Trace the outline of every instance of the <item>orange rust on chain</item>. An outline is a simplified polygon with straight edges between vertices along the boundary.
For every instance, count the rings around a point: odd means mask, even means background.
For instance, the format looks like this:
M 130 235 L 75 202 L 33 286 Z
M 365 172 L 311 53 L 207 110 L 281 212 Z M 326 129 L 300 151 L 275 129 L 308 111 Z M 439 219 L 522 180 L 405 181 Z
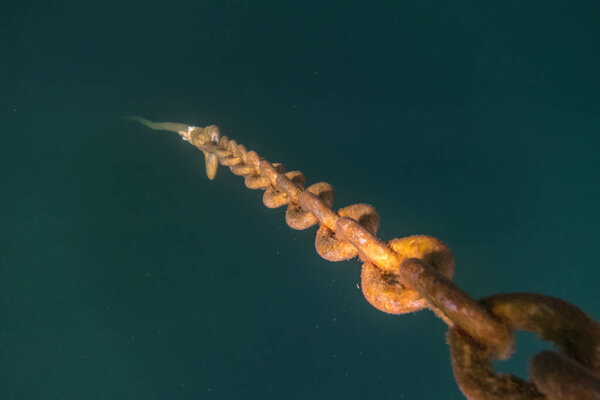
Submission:
M 329 184 L 321 182 L 305 188 L 306 178 L 299 171 L 285 172 L 282 164 L 273 164 L 259 157 L 257 153 L 220 134 L 218 127 L 213 125 L 202 128 L 173 123 L 156 123 L 140 117 L 129 117 L 153 129 L 175 131 L 204 153 L 208 178 L 215 178 L 218 163 L 229 167 L 234 174 L 243 176 L 247 188 L 264 190 L 263 203 L 270 209 L 287 205 L 286 222 L 291 228 L 301 230 L 319 224 L 315 244 L 318 254 L 329 261 L 339 261 L 359 257 L 363 262 L 361 280 L 364 297 L 376 308 L 392 314 L 401 314 L 429 308 L 450 326 L 447 337 L 451 352 L 452 367 L 461 390 L 469 400 L 510 399 L 546 399 L 555 400 L 600 399 L 600 325 L 582 311 L 568 303 L 551 297 L 528 293 L 496 295 L 476 302 L 451 282 L 454 272 L 454 259 L 451 251 L 441 240 L 427 236 L 414 236 L 382 242 L 376 235 L 380 217 L 371 205 L 356 204 L 332 211 L 333 190 Z M 513 329 L 523 329 L 537 333 L 541 338 L 554 341 L 561 353 L 545 351 L 532 358 L 531 366 L 532 383 L 510 375 L 499 375 L 494 372 L 490 358 L 507 358 L 512 352 L 514 342 Z
M 563 355 L 549 350 L 545 350 L 533 357 L 530 364 L 531 378 L 540 392 L 549 394 L 551 397 L 559 399 L 586 400 L 600 399 L 600 380 L 595 378 L 592 372 L 573 360 Z
M 318 254 L 322 257 L 330 261 L 340 261 L 352 259 L 358 255 L 363 259 L 364 256 L 359 249 L 343 239 L 333 230 L 322 224 L 318 229 L 315 241 L 315 246 Z M 379 226 L 379 215 L 372 206 L 365 204 L 356 204 L 343 208 L 337 211 L 337 216 L 350 218 L 356 221 L 367 229 L 370 233 L 375 234 Z
M 336 223 L 339 217 L 331 208 L 316 195 L 307 190 L 299 194 L 299 203 L 304 210 L 313 214 L 323 226 L 327 227 L 330 229 L 335 229 Z M 333 196 L 333 190 L 331 190 L 331 199 Z
M 598 399 L 600 383 L 600 327 L 597 322 L 576 307 L 559 299 L 544 295 L 529 293 L 516 293 L 495 295 L 479 301 L 483 307 L 512 329 L 525 330 L 536 333 L 541 339 L 553 341 L 561 353 L 560 358 L 543 352 L 533 358 L 531 368 L 533 383 L 527 382 L 511 375 L 494 373 L 490 359 L 495 357 L 490 348 L 468 336 L 459 328 L 451 328 L 448 333 L 452 364 L 455 376 L 462 391 L 469 399 L 540 399 L 544 398 L 557 399 Z M 579 373 L 573 371 L 584 371 L 579 377 L 581 385 L 566 385 L 571 377 Z M 562 382 L 560 396 L 555 387 L 557 382 Z M 568 362 L 559 362 L 566 357 Z
M 319 221 L 318 217 L 302 206 L 300 196 L 303 193 L 310 193 L 318 197 L 321 202 L 328 207 L 331 207 L 333 200 L 333 188 L 328 183 L 320 182 L 310 186 L 304 191 L 297 196 L 297 200 L 290 203 L 286 212 L 286 223 L 292 228 L 298 230 L 306 229 L 318 223 Z
M 444 274 L 443 270 L 439 271 L 425 260 L 417 258 L 408 258 L 401 265 L 400 274 L 408 285 L 420 293 L 441 312 L 465 332 L 480 342 L 488 344 L 497 358 L 506 359 L 513 353 L 513 341 L 507 326 L 495 318 L 475 301 L 451 282 L 448 277 L 449 273 Z
M 400 282 L 398 274 L 394 271 L 385 271 L 369 262 L 365 262 L 362 267 L 361 282 L 365 296 L 369 302 L 382 311 L 393 314 L 401 314 L 414 312 L 427 307 L 428 303 L 418 292 L 410 286 L 406 286 Z M 408 258 L 419 258 L 425 260 L 448 278 L 452 278 L 454 271 L 454 261 L 450 249 L 438 239 L 427 236 L 418 235 L 399 239 L 394 239 L 389 242 L 391 248 L 402 261 Z

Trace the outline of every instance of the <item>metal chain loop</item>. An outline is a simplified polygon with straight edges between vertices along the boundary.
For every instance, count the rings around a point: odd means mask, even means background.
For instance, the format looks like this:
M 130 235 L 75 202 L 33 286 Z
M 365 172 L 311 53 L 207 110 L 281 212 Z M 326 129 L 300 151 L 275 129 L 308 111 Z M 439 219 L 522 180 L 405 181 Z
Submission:
M 402 279 L 397 275 L 384 272 L 368 261 L 362 265 L 361 280 L 361 285 L 365 298 L 376 308 L 382 311 L 393 314 L 401 314 L 415 312 L 425 308 L 431 304 L 416 290 L 404 284 Z M 412 258 L 423 259 L 448 279 L 452 279 L 454 272 L 454 258 L 450 249 L 441 241 L 433 237 L 417 235 L 388 241 L 390 248 L 397 253 L 401 260 Z
M 243 176 L 247 188 L 264 190 L 263 203 L 271 209 L 287 205 L 286 223 L 294 229 L 305 229 L 319 223 L 315 244 L 318 254 L 329 261 L 341 261 L 358 256 L 363 262 L 361 284 L 364 296 L 374 307 L 387 313 L 400 314 L 429 308 L 449 325 L 448 339 L 453 370 L 460 388 L 467 398 L 472 400 L 505 399 L 600 399 L 600 325 L 582 311 L 567 302 L 547 296 L 527 293 L 496 295 L 477 302 L 451 282 L 454 272 L 454 259 L 451 251 L 441 240 L 427 236 L 412 236 L 384 242 L 375 236 L 379 225 L 379 216 L 373 207 L 365 204 L 357 204 L 342 208 L 335 212 L 331 209 L 334 193 L 331 185 L 321 182 L 305 188 L 306 179 L 300 171 L 285 172 L 281 164 L 271 164 L 235 141 L 220 135 L 219 128 L 213 125 L 203 128 L 171 123 L 156 123 L 140 117 L 130 117 L 151 128 L 174 131 L 203 152 L 209 180 L 215 177 L 218 163 L 229 167 L 234 174 Z M 529 330 L 556 344 L 561 353 L 546 351 L 534 357 L 531 363 L 532 384 L 510 375 L 498 375 L 493 371 L 490 358 L 508 358 L 514 347 L 513 329 Z
M 536 333 L 540 338 L 554 342 L 561 352 L 560 356 L 552 352 L 543 352 L 534 358 L 532 364 L 532 374 L 535 384 L 524 381 L 511 375 L 497 375 L 492 369 L 490 349 L 481 343 L 475 342 L 458 327 L 450 329 L 448 334 L 453 370 L 460 388 L 469 399 L 540 399 L 544 398 L 555 399 L 598 399 L 600 384 L 600 327 L 595 321 L 576 307 L 557 298 L 532 293 L 497 294 L 480 301 L 483 306 L 512 329 L 526 330 Z M 575 386 L 570 379 L 578 375 L 580 385 Z
M 284 191 L 274 186 L 267 187 L 263 196 L 263 202 L 266 207 L 271 208 L 277 208 L 282 206 L 288 204 L 291 200 L 290 196 Z M 302 173 L 298 171 L 292 171 L 284 174 L 283 176 L 287 177 L 294 184 L 302 189 L 305 186 L 306 179 Z M 250 171 L 253 173 L 255 171 Z
M 531 375 L 531 379 L 540 392 L 545 393 L 550 400 L 569 400 L 573 399 L 584 400 L 600 399 L 600 379 L 582 365 L 558 353 L 552 351 L 546 350 L 533 357 L 530 364 Z
M 292 229 L 303 230 L 308 228 L 318 223 L 318 218 L 309 212 L 305 211 L 297 201 L 292 201 L 288 206 L 286 213 L 286 222 Z M 330 184 L 323 182 L 319 182 L 308 187 L 306 190 L 311 193 L 317 196 L 323 203 L 329 207 L 333 204 L 334 194 L 332 186 Z
M 317 231 L 315 242 L 316 251 L 320 256 L 329 261 L 344 261 L 356 257 L 360 250 L 338 237 L 334 231 L 322 224 Z M 365 204 L 355 204 L 338 210 L 337 215 L 351 218 L 365 227 L 370 233 L 374 235 L 379 227 L 380 218 L 378 214 L 372 206 Z

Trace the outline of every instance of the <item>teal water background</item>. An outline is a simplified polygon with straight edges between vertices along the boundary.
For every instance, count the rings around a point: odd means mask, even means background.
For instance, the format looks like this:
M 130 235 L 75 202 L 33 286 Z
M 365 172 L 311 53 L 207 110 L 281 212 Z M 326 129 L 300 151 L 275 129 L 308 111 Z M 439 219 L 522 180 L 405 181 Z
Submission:
M 121 119 L 123 115 L 140 114 L 152 119 L 201 125 L 218 124 L 224 133 L 270 160 L 304 172 L 309 183 L 326 181 L 334 185 L 336 208 L 363 201 L 374 205 L 382 216 L 379 237 L 386 239 L 414 234 L 431 234 L 449 243 L 456 257 L 455 282 L 475 298 L 503 292 L 531 291 L 561 297 L 599 319 L 598 260 L 600 185 L 600 5 L 596 2 L 479 2 L 459 1 L 389 2 L 3 2 L 0 15 L 0 311 L 0 399 L 461 399 L 451 371 L 444 324 L 428 311 L 406 316 L 387 316 L 366 303 L 359 288 L 359 262 L 328 263 L 314 252 L 314 230 L 296 232 L 285 226 L 283 210 L 265 209 L 259 192 L 245 189 L 242 179 L 221 168 L 214 183 L 205 177 L 202 154 L 174 134 L 152 131 Z M 496 367 L 526 377 L 527 359 L 545 345 L 529 334 L 520 334 L 515 358 Z

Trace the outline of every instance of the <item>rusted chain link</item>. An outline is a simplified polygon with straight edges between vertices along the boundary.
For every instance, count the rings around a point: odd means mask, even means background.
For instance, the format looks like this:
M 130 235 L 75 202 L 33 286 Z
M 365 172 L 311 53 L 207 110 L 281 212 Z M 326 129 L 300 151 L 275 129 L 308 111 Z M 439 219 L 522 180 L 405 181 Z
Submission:
M 449 325 L 448 339 L 454 373 L 460 388 L 468 399 L 600 399 L 600 325 L 575 306 L 561 300 L 537 294 L 526 293 L 495 295 L 477 302 L 451 282 L 454 272 L 454 259 L 451 251 L 441 240 L 427 236 L 413 236 L 382 242 L 376 235 L 380 220 L 375 208 L 366 204 L 354 204 L 334 211 L 332 207 L 334 194 L 331 184 L 320 182 L 307 187 L 304 175 L 297 171 L 286 172 L 281 164 L 272 164 L 233 140 L 220 136 L 219 128 L 213 125 L 202 128 L 173 123 L 157 123 L 138 117 L 132 118 L 151 128 L 176 132 L 204 153 L 208 178 L 214 179 L 219 164 L 229 167 L 234 174 L 242 176 L 248 188 L 264 190 L 263 203 L 271 209 L 287 205 L 285 222 L 294 229 L 301 230 L 319 224 L 315 241 L 316 252 L 329 261 L 340 261 L 358 257 L 362 260 L 361 285 L 365 297 L 374 307 L 387 313 L 400 314 L 429 308 Z M 531 363 L 531 383 L 510 375 L 499 375 L 494 372 L 490 358 L 504 359 L 510 356 L 515 345 L 512 332 L 516 329 L 529 330 L 556 344 L 560 353 L 545 351 L 534 357 Z
M 484 344 L 475 342 L 457 328 L 451 328 L 448 334 L 448 342 L 450 346 L 453 369 L 459 386 L 468 398 L 477 399 L 541 399 L 545 396 L 550 399 L 600 399 L 600 330 L 598 324 L 578 308 L 559 299 L 538 294 L 528 293 L 494 295 L 483 300 L 479 303 L 512 329 L 527 330 L 535 333 L 543 339 L 553 341 L 562 354 L 546 351 L 534 357 L 531 363 L 532 384 L 510 375 L 498 375 L 494 373 L 490 360 L 489 349 Z

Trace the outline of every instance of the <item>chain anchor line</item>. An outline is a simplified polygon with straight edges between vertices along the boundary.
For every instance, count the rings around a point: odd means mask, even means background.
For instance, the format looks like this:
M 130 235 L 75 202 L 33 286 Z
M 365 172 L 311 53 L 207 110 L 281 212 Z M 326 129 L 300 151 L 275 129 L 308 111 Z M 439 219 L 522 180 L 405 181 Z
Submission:
M 476 301 L 452 283 L 454 260 L 451 250 L 440 240 L 430 236 L 416 235 L 383 242 L 376 235 L 380 220 L 375 208 L 366 204 L 354 204 L 334 211 L 332 207 L 334 194 L 332 186 L 323 181 L 306 187 L 306 179 L 300 171 L 286 172 L 282 164 L 272 164 L 237 142 L 221 135 L 218 126 L 197 127 L 167 122 L 153 122 L 141 117 L 126 117 L 153 129 L 175 132 L 204 153 L 207 177 L 214 180 L 219 164 L 229 167 L 234 174 L 242 176 L 247 188 L 264 190 L 263 201 L 266 207 L 275 208 L 287 205 L 285 221 L 293 229 L 302 230 L 319 224 L 314 244 L 318 254 L 329 261 L 340 261 L 358 257 L 362 261 L 361 286 L 365 297 L 376 309 L 393 314 L 402 314 L 428 308 L 449 325 L 448 339 L 453 370 L 459 387 L 469 400 L 492 399 L 600 399 L 600 325 L 581 310 L 559 299 L 531 293 L 499 295 Z M 527 382 L 511 375 L 495 374 L 490 359 L 507 359 L 514 349 L 514 329 L 529 330 L 558 345 L 559 353 L 545 351 L 534 357 L 530 366 L 532 382 Z

